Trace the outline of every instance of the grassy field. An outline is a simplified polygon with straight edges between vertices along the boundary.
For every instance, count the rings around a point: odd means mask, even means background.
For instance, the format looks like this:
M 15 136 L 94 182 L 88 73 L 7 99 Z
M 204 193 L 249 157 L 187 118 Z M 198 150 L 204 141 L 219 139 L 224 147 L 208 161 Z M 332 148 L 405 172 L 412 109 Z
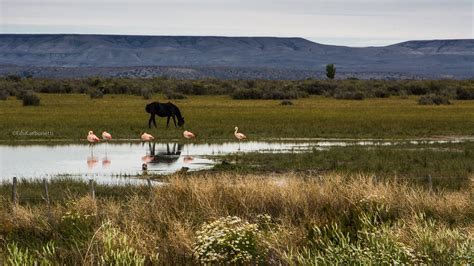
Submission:
M 420 184 L 428 185 L 428 176 L 431 176 L 433 187 L 444 189 L 459 189 L 469 184 L 469 179 L 474 173 L 474 143 L 468 141 L 467 143 L 427 145 L 407 145 L 364 147 L 360 146 L 348 147 L 337 147 L 321 151 L 315 150 L 305 153 L 280 154 L 274 153 L 238 153 L 217 158 L 231 163 L 218 165 L 212 171 L 236 172 L 241 173 L 295 172 L 323 174 L 330 172 L 349 173 L 362 173 L 368 175 L 375 175 L 380 179 L 397 178 Z
M 168 186 L 154 187 L 150 194 L 145 187 L 127 187 L 123 188 L 99 186 L 96 201 L 87 196 L 87 186 L 73 181 L 57 181 L 51 185 L 51 195 L 60 194 L 49 207 L 43 202 L 22 201 L 20 205 L 12 206 L 8 200 L 9 185 L 0 185 L 0 241 L 4 260 L 7 264 L 27 265 L 34 261 L 50 264 L 114 265 L 187 264 L 202 262 L 218 262 L 255 263 L 263 260 L 266 264 L 358 264 L 430 264 L 445 265 L 474 263 L 474 228 L 473 181 L 459 191 L 431 191 L 399 181 L 374 182 L 371 176 L 352 174 L 348 175 L 330 174 L 319 176 L 308 174 L 260 174 L 202 173 L 191 177 L 176 174 L 170 177 Z M 21 184 L 20 197 L 36 197 L 43 188 L 41 183 Z M 77 188 L 73 194 L 62 192 L 68 188 Z
M 367 99 L 362 101 L 338 100 L 321 97 L 315 97 L 293 100 L 293 106 L 282 106 L 278 100 L 233 100 L 228 96 L 191 96 L 185 100 L 173 100 L 182 109 L 186 122 L 185 129 L 193 131 L 203 140 L 232 140 L 234 126 L 238 126 L 251 139 L 290 138 L 409 138 L 466 135 L 472 135 L 474 131 L 474 101 L 453 101 L 453 105 L 441 106 L 426 106 L 418 105 L 415 96 L 404 100 L 397 97 L 381 99 Z M 99 133 L 105 130 L 111 132 L 116 139 L 137 139 L 141 132 L 148 131 L 160 140 L 176 139 L 181 137 L 181 130 L 165 128 L 165 119 L 158 120 L 159 128 L 148 130 L 148 116 L 144 109 L 145 105 L 153 100 L 166 101 L 161 95 L 157 95 L 150 101 L 137 96 L 123 95 L 107 95 L 102 99 L 91 100 L 89 96 L 84 94 L 40 94 L 42 104 L 37 107 L 23 107 L 21 102 L 12 97 L 5 101 L 0 101 L 0 115 L 2 123 L 0 130 L 0 141 L 10 141 L 26 139 L 61 139 L 75 141 L 85 138 L 89 129 Z M 14 135 L 14 131 L 33 132 L 52 132 L 51 136 L 36 136 Z

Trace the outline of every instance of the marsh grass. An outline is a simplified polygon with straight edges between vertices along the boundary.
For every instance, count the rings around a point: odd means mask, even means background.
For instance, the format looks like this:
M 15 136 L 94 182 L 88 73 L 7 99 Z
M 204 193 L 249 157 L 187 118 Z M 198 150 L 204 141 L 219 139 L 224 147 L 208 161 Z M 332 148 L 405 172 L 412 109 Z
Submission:
M 335 147 L 328 150 L 313 150 L 312 152 L 283 154 L 279 153 L 240 153 L 215 158 L 221 160 L 234 163 L 230 164 L 219 164 L 211 171 L 238 172 L 242 173 L 263 172 L 285 172 L 289 171 L 304 172 L 313 172 L 321 174 L 329 172 L 354 173 L 363 173 L 377 176 L 378 179 L 401 179 L 427 187 L 429 183 L 429 176 L 431 176 L 431 183 L 434 188 L 443 188 L 458 189 L 464 186 L 469 182 L 469 178 L 474 172 L 474 142 L 465 143 L 426 145 L 411 145 L 377 146 L 365 147 L 361 146 L 341 147 Z
M 197 133 L 202 140 L 233 140 L 233 130 L 236 125 L 252 140 L 267 139 L 310 137 L 351 138 L 405 138 L 462 135 L 470 135 L 474 130 L 474 101 L 453 101 L 453 105 L 441 106 L 422 106 L 417 104 L 416 98 L 402 99 L 398 97 L 369 99 L 362 101 L 338 100 L 316 96 L 294 100 L 292 106 L 281 106 L 279 100 L 233 100 L 226 96 L 190 96 L 185 100 L 172 100 L 181 109 L 186 121 L 185 128 Z M 148 115 L 144 109 L 147 102 L 140 96 L 106 94 L 103 98 L 91 100 L 86 94 L 42 94 L 40 106 L 33 108 L 23 108 L 21 102 L 11 97 L 0 103 L 0 115 L 2 119 L 2 126 L 0 130 L 0 140 L 9 142 L 34 138 L 30 136 L 12 136 L 14 130 L 54 132 L 51 136 L 38 138 L 55 139 L 84 140 L 88 131 L 101 132 L 105 130 L 112 133 L 115 139 L 138 139 L 143 130 L 148 132 Z M 157 119 L 158 128 L 150 131 L 158 140 L 181 139 L 182 129 L 166 128 L 166 119 Z M 152 100 L 169 101 L 162 95 L 155 94 Z
M 175 264 L 197 263 L 194 250 L 198 232 L 205 223 L 211 223 L 223 217 L 233 216 L 252 224 L 261 224 L 267 253 L 262 254 L 264 261 L 270 264 L 325 261 L 331 264 L 337 262 L 330 254 L 321 253 L 321 248 L 317 244 L 322 235 L 316 229 L 326 228 L 324 235 L 342 236 L 352 246 L 353 258 L 361 257 L 360 264 L 381 252 L 390 258 L 404 247 L 411 253 L 410 262 L 450 264 L 455 263 L 472 263 L 473 257 L 474 208 L 472 201 L 474 180 L 471 175 L 469 185 L 458 191 L 442 190 L 431 192 L 423 188 L 400 181 L 373 182 L 372 176 L 330 174 L 318 175 L 290 173 L 282 174 L 248 175 L 224 173 L 216 174 L 201 173 L 193 176 L 172 175 L 167 186 L 155 187 L 151 196 L 132 191 L 119 198 L 98 198 L 94 200 L 87 196 L 81 195 L 55 202 L 49 210 L 44 204 L 23 204 L 12 208 L 5 199 L 1 205 L 0 234 L 4 240 L 4 245 L 15 243 L 18 249 L 34 251 L 35 259 L 39 260 L 42 248 L 51 240 L 55 243 L 55 263 L 99 264 L 110 249 L 114 254 L 122 250 L 121 256 L 106 256 L 115 262 L 128 261 Z M 333 247 L 346 254 L 339 242 L 333 242 Z M 378 233 L 384 239 L 372 238 L 371 233 Z M 372 250 L 369 256 L 361 254 L 366 250 Z M 102 189 L 116 190 L 115 186 Z M 8 252 L 7 259 L 14 255 Z

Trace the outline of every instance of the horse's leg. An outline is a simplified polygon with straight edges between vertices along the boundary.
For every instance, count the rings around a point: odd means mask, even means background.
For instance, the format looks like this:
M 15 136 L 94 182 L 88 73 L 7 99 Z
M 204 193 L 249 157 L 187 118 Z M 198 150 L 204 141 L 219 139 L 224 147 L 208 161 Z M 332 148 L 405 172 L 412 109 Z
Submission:
M 155 127 L 156 129 L 157 127 L 155 117 L 155 115 L 153 115 L 153 123 Z
M 176 129 L 177 127 L 176 120 L 174 114 L 172 117 L 175 127 Z
M 167 119 L 167 127 L 166 125 L 167 129 L 169 126 L 170 116 L 168 116 Z
M 154 117 L 153 113 L 152 115 L 151 113 L 149 120 L 148 125 L 149 123 L 149 128 L 151 128 L 151 124 Z

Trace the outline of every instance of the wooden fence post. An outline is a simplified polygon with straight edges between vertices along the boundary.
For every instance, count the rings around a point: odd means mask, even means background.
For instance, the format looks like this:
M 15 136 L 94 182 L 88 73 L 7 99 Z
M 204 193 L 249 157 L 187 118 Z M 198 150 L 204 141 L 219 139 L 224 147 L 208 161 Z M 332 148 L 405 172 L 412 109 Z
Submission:
M 147 181 L 148 187 L 149 197 L 150 201 L 152 198 L 153 192 L 151 180 L 148 178 Z
M 147 181 L 148 187 L 151 191 L 152 187 L 151 180 L 148 178 Z
M 95 201 L 95 190 L 94 183 L 93 179 L 89 179 L 90 197 L 91 196 Z
M 46 178 L 43 179 L 44 189 L 44 198 L 46 202 L 48 205 L 49 207 L 50 203 L 50 200 L 49 195 L 48 186 Z
M 429 190 L 432 191 L 433 187 L 432 180 L 432 176 L 430 175 L 428 175 L 428 180 Z
M 13 177 L 12 195 L 12 199 L 13 205 L 16 205 L 17 203 L 17 177 Z

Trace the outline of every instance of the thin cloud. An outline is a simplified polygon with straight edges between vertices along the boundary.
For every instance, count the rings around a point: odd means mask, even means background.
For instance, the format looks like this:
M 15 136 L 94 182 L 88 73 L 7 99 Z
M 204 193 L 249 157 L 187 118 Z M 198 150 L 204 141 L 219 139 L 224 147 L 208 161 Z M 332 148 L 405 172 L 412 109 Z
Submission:
M 474 9 L 472 1 L 420 0 L 413 1 L 405 0 L 353 0 L 349 1 L 337 0 L 325 1 L 303 0 L 239 0 L 226 1 L 222 0 L 166 0 L 140 0 L 136 1 L 128 0 L 55 0 L 0 0 L 0 33 L 85 33 L 163 35 L 266 36 L 298 36 L 325 43 L 358 46 L 391 44 L 402 40 L 419 39 L 473 38 Z

